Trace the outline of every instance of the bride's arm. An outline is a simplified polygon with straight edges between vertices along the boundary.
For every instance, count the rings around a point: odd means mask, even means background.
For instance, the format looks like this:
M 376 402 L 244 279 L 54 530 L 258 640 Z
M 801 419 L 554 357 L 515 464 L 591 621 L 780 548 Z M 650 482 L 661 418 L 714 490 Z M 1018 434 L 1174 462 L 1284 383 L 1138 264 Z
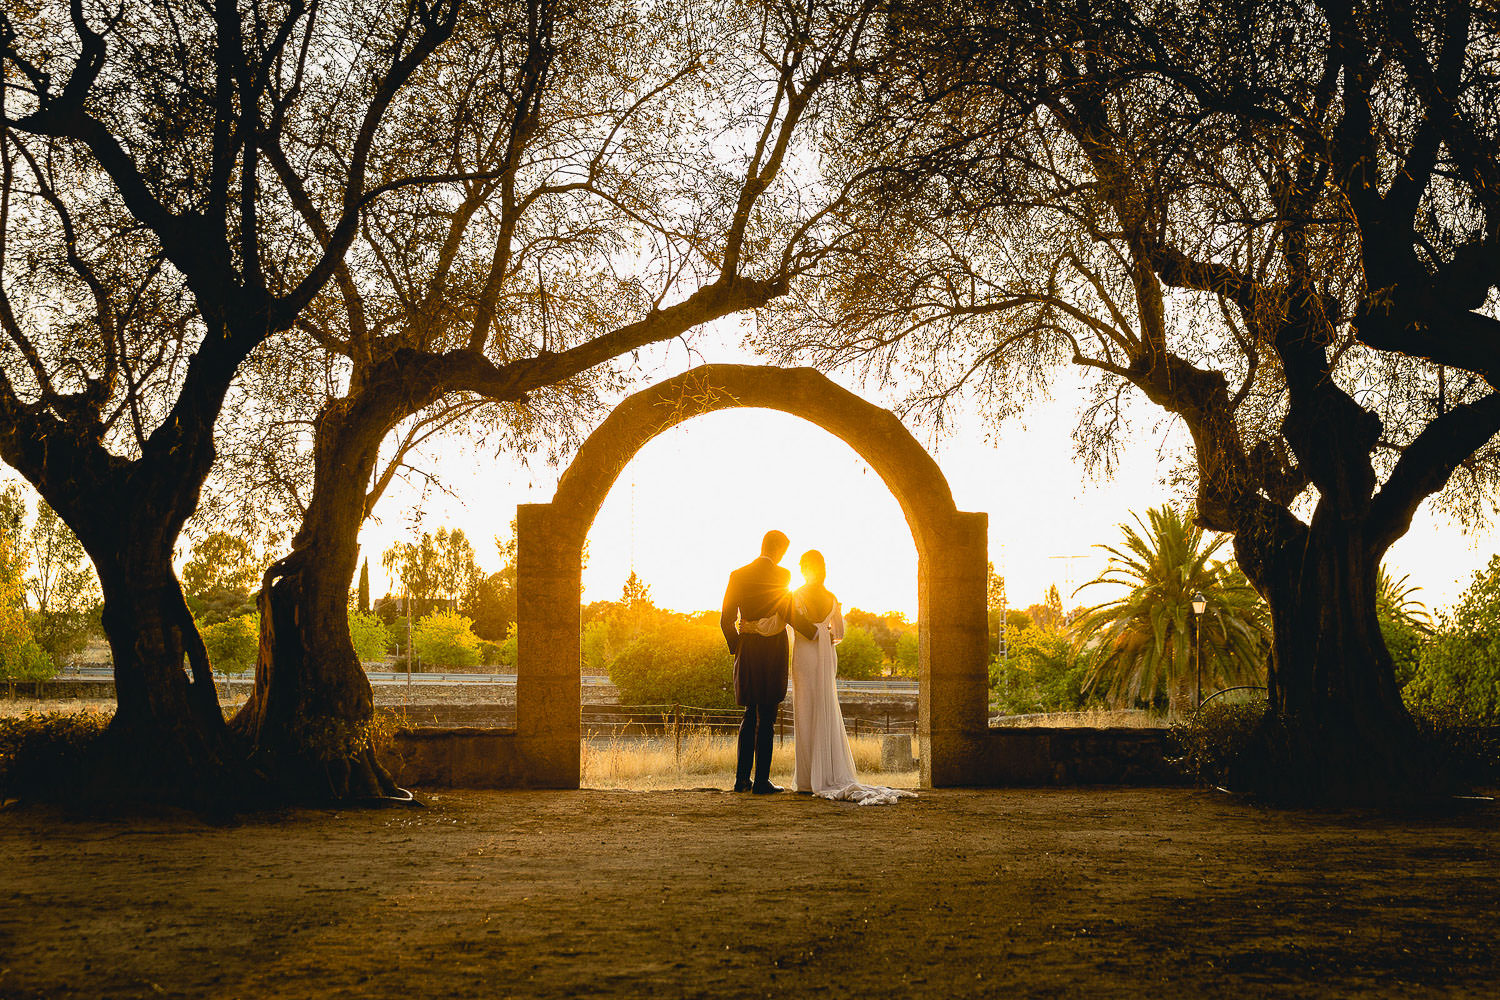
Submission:
M 833 643 L 841 642 L 845 636 L 845 627 L 840 604 L 835 600 L 833 616 L 830 625 L 830 633 Z
M 798 632 L 810 640 L 816 638 L 816 623 L 812 622 L 802 609 L 802 603 L 795 592 L 788 594 L 786 599 L 785 616 L 789 624 Z
M 721 629 L 732 656 L 737 653 L 739 637 L 737 626 L 738 608 L 738 595 L 736 591 L 734 579 L 732 575 L 722 602 L 720 619 Z

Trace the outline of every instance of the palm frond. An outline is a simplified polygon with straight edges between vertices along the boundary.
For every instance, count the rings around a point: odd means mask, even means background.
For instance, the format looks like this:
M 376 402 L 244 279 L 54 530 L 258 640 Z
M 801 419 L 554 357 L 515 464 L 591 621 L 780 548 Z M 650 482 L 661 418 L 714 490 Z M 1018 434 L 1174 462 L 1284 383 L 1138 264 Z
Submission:
M 1083 587 L 1106 586 L 1123 589 L 1125 593 L 1085 609 L 1073 627 L 1075 650 L 1086 662 L 1085 688 L 1101 691 L 1114 707 L 1153 701 L 1164 694 L 1174 698 L 1185 690 L 1194 666 L 1194 617 L 1190 606 L 1194 595 L 1202 592 L 1208 605 L 1196 622 L 1205 690 L 1263 681 L 1271 637 L 1269 611 L 1234 562 L 1215 558 L 1229 540 L 1226 535 L 1206 535 L 1190 516 L 1168 505 L 1147 510 L 1145 517 L 1132 513 L 1134 524 L 1121 524 L 1122 542 L 1097 546 L 1110 556 L 1106 569 Z

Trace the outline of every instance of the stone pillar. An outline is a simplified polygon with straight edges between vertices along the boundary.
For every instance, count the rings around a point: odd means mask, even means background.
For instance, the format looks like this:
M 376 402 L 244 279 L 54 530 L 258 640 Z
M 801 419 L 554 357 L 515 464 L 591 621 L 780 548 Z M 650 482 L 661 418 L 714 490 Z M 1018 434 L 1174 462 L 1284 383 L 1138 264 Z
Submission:
M 580 780 L 581 704 L 581 544 L 568 516 L 550 504 L 524 504 L 517 507 L 518 672 L 517 687 L 517 749 L 528 786 L 551 788 L 578 788 Z
M 919 708 L 920 778 L 924 788 L 980 784 L 988 720 L 988 637 L 986 600 L 987 568 L 987 514 L 958 512 L 931 537 L 919 560 Z

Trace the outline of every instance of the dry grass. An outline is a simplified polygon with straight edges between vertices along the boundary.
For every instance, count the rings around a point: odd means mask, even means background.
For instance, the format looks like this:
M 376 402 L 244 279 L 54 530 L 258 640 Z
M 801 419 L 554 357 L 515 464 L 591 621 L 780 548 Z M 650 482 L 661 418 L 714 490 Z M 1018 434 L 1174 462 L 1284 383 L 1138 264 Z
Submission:
M 654 790 L 711 785 L 732 785 L 738 747 L 734 735 L 715 733 L 705 727 L 683 727 L 680 751 L 673 735 L 643 737 L 595 736 L 582 742 L 581 783 L 587 787 L 614 789 Z M 862 736 L 849 740 L 860 780 L 891 787 L 914 788 L 918 783 L 918 771 L 889 772 L 881 771 L 881 736 Z M 771 773 L 773 782 L 789 786 L 793 778 L 793 744 L 790 739 L 775 746 Z
M 991 725 L 997 727 L 1059 727 L 1108 728 L 1165 728 L 1171 720 L 1165 715 L 1144 710 L 1112 710 L 1096 708 L 1077 712 L 1065 712 L 1012 716 L 999 716 L 991 719 Z
M 75 713 L 91 713 L 112 716 L 116 708 L 116 702 L 114 698 L 100 699 L 67 698 L 63 699 L 43 699 L 21 696 L 14 698 L 5 698 L 0 690 L 0 718 L 13 718 L 32 714 Z M 232 715 L 246 702 L 246 695 L 236 695 L 230 699 L 220 699 L 226 717 Z
M 115 699 L 39 699 L 28 697 L 6 698 L 0 696 L 0 718 L 14 718 L 32 714 L 77 713 L 98 714 L 112 716 L 116 707 Z

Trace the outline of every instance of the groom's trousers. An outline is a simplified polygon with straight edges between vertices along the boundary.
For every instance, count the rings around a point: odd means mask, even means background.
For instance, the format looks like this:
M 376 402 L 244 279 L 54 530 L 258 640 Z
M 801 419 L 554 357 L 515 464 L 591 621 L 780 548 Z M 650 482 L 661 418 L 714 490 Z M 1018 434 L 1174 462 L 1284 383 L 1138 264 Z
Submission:
M 757 785 L 769 784 L 774 728 L 779 706 L 774 702 L 746 706 L 739 732 L 736 784 L 741 786 L 750 780 L 753 756 L 754 766 L 754 780 Z

